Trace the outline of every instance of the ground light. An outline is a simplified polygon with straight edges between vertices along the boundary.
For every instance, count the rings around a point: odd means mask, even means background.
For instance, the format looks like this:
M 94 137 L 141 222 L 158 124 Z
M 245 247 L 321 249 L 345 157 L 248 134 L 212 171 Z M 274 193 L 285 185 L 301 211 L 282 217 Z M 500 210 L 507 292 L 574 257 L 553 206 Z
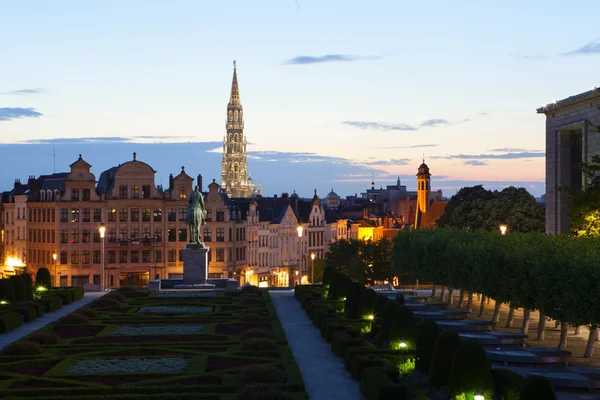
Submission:
M 407 347 L 407 344 L 403 341 L 402 340 L 399 344 L 399 346 L 402 350 L 403 349 Z M 482 399 L 474 399 L 477 400 L 484 400 Z
M 4 300 L 1 300 L 0 303 L 0 305 L 4 305 L 9 303 L 8 302 Z
M 485 398 L 482 391 L 478 390 L 479 391 L 475 391 L 474 398 L 474 400 L 485 400 Z
M 367 318 L 372 321 L 374 319 L 374 315 L 371 314 L 370 316 L 369 314 Z
M 39 292 L 42 292 L 47 291 L 47 288 L 43 286 L 39 286 L 35 289 Z

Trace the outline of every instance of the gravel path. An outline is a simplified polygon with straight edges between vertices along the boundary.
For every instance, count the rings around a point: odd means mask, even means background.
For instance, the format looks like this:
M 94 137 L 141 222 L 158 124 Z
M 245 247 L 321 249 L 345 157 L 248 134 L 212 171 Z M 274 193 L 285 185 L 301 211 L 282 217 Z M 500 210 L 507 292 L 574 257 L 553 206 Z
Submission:
M 354 380 L 344 368 L 343 360 L 333 354 L 328 343 L 321 337 L 320 332 L 304 312 L 293 295 L 293 291 L 270 291 L 277 313 L 285 332 L 289 344 L 303 376 L 307 391 L 311 400 L 327 400 L 334 399 L 355 400 L 364 399 L 359 390 L 359 382 Z

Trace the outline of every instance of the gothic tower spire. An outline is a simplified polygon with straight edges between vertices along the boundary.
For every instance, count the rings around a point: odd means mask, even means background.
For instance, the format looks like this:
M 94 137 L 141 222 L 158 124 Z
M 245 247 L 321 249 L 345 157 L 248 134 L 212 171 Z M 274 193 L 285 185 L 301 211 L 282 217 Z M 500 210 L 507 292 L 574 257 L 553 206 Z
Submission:
M 223 152 L 221 182 L 222 180 L 221 188 L 231 197 L 250 197 L 255 189 L 252 181 L 249 176 L 247 168 L 246 151 L 247 142 L 244 135 L 243 108 L 240 100 L 236 61 L 233 61 L 234 69 L 229 102 L 227 106 L 226 129 L 226 134 L 223 141 Z

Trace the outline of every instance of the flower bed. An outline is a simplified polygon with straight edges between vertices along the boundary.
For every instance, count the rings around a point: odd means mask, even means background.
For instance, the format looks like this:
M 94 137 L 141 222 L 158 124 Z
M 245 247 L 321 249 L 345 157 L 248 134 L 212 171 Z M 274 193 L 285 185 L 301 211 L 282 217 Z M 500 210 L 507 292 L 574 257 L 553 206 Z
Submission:
M 207 313 L 212 312 L 213 308 L 211 307 L 203 307 L 181 306 L 151 306 L 147 307 L 143 307 L 137 312 L 140 314 L 184 314 L 191 313 L 189 314 L 202 313 Z
M 171 372 L 178 372 L 183 371 L 189 366 L 190 360 L 183 358 L 153 358 L 141 359 L 137 358 L 121 359 L 100 359 L 79 360 L 64 373 L 69 374 L 86 374 L 109 373 L 126 373 Z
M 202 325 L 164 325 L 162 326 L 119 326 L 116 330 L 112 332 L 112 335 L 168 335 L 173 334 L 177 335 L 192 334 L 201 334 L 204 328 Z

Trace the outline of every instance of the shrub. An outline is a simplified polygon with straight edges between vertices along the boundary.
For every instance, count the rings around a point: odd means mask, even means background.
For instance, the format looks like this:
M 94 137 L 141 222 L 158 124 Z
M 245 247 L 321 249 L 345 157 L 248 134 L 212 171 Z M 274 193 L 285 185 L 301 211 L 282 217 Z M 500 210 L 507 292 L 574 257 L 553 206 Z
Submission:
M 396 309 L 400 306 L 396 301 L 392 300 L 388 300 L 384 305 L 381 317 L 381 322 L 379 334 L 378 338 L 378 342 L 381 346 L 384 343 L 389 341 L 390 336 L 389 336 Z
M 407 388 L 403 385 L 396 383 L 398 379 L 397 372 L 394 372 L 393 368 L 388 366 L 389 367 L 371 367 L 365 369 L 360 380 L 360 390 L 364 397 L 368 400 L 395 399 L 407 399 L 413 397 L 408 397 Z
M 0 279 L 0 299 L 4 300 L 10 303 L 15 303 L 16 299 L 14 289 L 12 282 L 8 279 Z
M 243 287 L 240 289 L 240 292 L 244 294 L 249 293 L 261 293 L 260 289 L 256 286 L 252 285 L 248 285 Z
M 27 301 L 26 289 L 24 281 L 22 275 L 14 275 L 9 277 L 9 279 L 12 284 L 14 291 L 14 295 L 17 302 L 23 302 Z
M 119 307 L 119 301 L 113 298 L 103 296 L 99 299 L 95 301 L 94 302 L 93 304 L 99 307 Z
M 67 305 L 72 303 L 72 295 L 70 292 L 63 290 L 57 291 L 59 290 L 53 290 L 49 292 L 51 295 L 60 297 L 63 305 Z
M 124 286 L 117 289 L 116 292 L 125 293 L 134 293 L 138 291 L 139 290 L 137 287 L 131 286 Z M 110 292 L 113 293 L 115 292 Z
M 27 273 L 22 273 L 21 276 L 23 280 L 25 286 L 26 294 L 26 299 L 29 300 L 33 300 L 33 282 L 32 277 L 31 275 Z
M 241 304 L 246 305 L 255 305 L 264 304 L 264 300 L 260 297 L 256 296 L 249 297 L 251 296 L 242 296 L 240 302 Z
M 32 355 L 39 354 L 42 350 L 39 343 L 27 341 L 19 341 L 10 344 L 4 347 L 2 351 L 3 355 L 19 355 L 17 356 L 26 355 Z
M 556 400 L 556 395 L 553 387 L 550 381 L 546 377 L 538 375 L 529 375 L 524 381 L 523 387 L 520 394 L 520 400 Z
M 458 348 L 453 361 L 449 379 L 449 387 L 451 395 L 456 396 L 462 393 L 468 393 L 477 390 L 481 390 L 486 398 L 492 399 L 494 395 L 493 391 L 494 387 L 493 380 L 490 370 L 490 366 L 484 349 L 482 345 L 476 342 L 470 341 L 464 341 Z
M 71 291 L 73 301 L 77 301 L 83 298 L 85 293 L 85 291 L 83 287 L 81 286 L 75 286 L 77 287 L 72 287 L 68 289 L 67 289 L 70 293 Z
M 60 297 L 56 296 L 47 296 L 40 298 L 38 301 L 44 305 L 44 308 L 45 312 L 52 312 L 57 310 L 61 308 L 62 306 L 62 300 Z
M 36 309 L 32 306 L 27 305 L 23 304 L 18 304 L 9 308 L 12 311 L 18 312 L 23 318 L 24 322 L 29 322 L 33 321 L 37 318 Z
M 48 332 L 36 332 L 38 333 L 33 333 L 25 338 L 26 341 L 34 342 L 43 345 L 50 345 L 57 344 L 60 338 L 56 334 Z
M 460 336 L 456 332 L 450 331 L 442 331 L 438 336 L 434 348 L 432 356 L 429 374 L 429 385 L 430 389 L 437 389 L 448 384 L 450 372 L 455 354 L 461 342 Z
M 36 312 L 36 317 L 40 317 L 44 315 L 44 305 L 43 303 L 39 301 L 32 300 L 24 303 L 23 304 L 23 305 L 30 306 L 34 308 Z
M 373 336 L 377 335 L 379 333 L 382 321 L 382 315 L 383 309 L 388 300 L 388 298 L 384 296 L 377 296 L 376 300 L 375 300 L 373 312 L 374 318 L 371 329 L 371 332 Z
M 242 350 L 247 351 L 260 350 L 258 351 L 267 350 L 274 350 L 277 346 L 276 341 L 270 338 L 263 337 L 261 338 L 251 338 L 243 340 L 241 343 Z
M 261 329 L 251 329 L 246 331 L 241 334 L 241 340 L 260 338 L 264 338 L 273 339 L 274 341 L 275 337 L 274 334 L 270 331 L 265 330 Z
M 360 317 L 359 313 L 360 303 L 361 298 L 362 294 L 366 289 L 363 284 L 357 283 L 353 283 L 349 293 L 346 300 L 345 309 L 346 316 L 351 319 L 355 319 Z
M 98 313 L 97 311 L 91 308 L 85 307 L 78 309 L 77 312 L 86 316 L 90 318 L 94 318 L 97 317 Z
M 435 321 L 426 320 L 421 323 L 418 332 L 416 344 L 416 354 L 415 369 L 424 373 L 429 373 L 429 372 L 434 346 L 440 331 L 438 326 Z
M 103 298 L 116 300 L 118 302 L 122 302 L 126 300 L 125 295 L 122 294 L 117 292 L 111 292 L 101 297 Z
M 237 394 L 237 399 L 240 400 L 294 400 L 295 398 L 288 394 L 279 390 L 272 386 L 261 383 L 247 386 L 240 390 Z
M 37 287 L 41 286 L 47 288 L 47 289 L 51 288 L 51 275 L 48 269 L 44 267 L 42 267 L 37 270 L 35 282 L 35 286 Z
M 8 311 L 0 314 L 0 333 L 5 333 L 15 329 L 22 325 L 22 319 L 21 315 L 17 312 L 13 311 Z
M 406 342 L 408 348 L 414 349 L 416 332 L 416 324 L 413 313 L 409 308 L 400 305 L 395 311 L 390 331 L 389 338 L 390 343 L 400 341 Z
M 260 315 L 255 313 L 247 313 L 242 315 L 241 314 L 240 320 L 243 322 L 249 323 L 256 322 L 260 322 L 264 321 L 264 317 Z
M 59 324 L 86 324 L 89 322 L 89 318 L 85 315 L 77 312 L 73 312 L 58 320 Z
M 360 298 L 359 309 L 359 314 L 362 318 L 367 315 L 374 315 L 374 306 L 376 301 L 378 297 L 376 293 L 373 289 L 365 289 L 362 293 Z
M 520 400 L 520 393 L 524 383 L 525 378 L 513 371 L 507 369 L 497 368 L 491 371 L 494 383 L 494 388 L 495 392 L 506 400 Z
M 333 353 L 339 357 L 343 358 L 346 350 L 350 347 L 360 347 L 367 342 L 357 337 L 352 331 L 342 330 L 338 330 L 333 334 L 331 342 L 331 348 Z
M 269 384 L 270 383 L 283 383 L 285 380 L 285 373 L 280 369 L 270 365 L 253 365 L 242 370 L 239 375 L 238 380 L 239 384 L 243 385 L 261 383 Z
M 365 354 L 371 351 L 376 350 L 372 343 L 368 342 L 364 342 L 366 343 L 362 346 L 358 347 L 354 347 L 348 348 L 344 355 L 344 365 L 345 369 L 349 372 L 350 370 L 350 366 L 352 358 L 358 355 Z

